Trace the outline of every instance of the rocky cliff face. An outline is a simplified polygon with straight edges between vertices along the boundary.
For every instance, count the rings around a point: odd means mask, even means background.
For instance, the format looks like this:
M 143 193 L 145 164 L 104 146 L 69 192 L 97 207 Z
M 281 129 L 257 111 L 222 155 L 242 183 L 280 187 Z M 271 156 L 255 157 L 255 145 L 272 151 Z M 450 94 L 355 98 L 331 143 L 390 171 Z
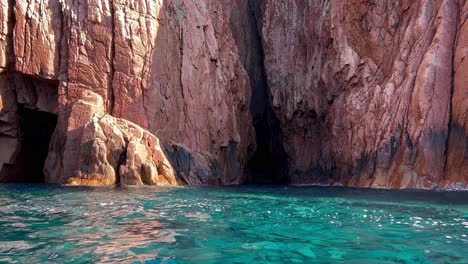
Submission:
M 283 143 L 288 156 L 291 183 L 320 183 L 367 187 L 421 188 L 442 187 L 466 187 L 468 172 L 467 123 L 468 91 L 466 57 L 468 46 L 466 37 L 467 3 L 453 0 L 383 1 L 360 0 L 352 1 L 325 0 L 303 1 L 299 0 L 287 1 L 265 0 L 262 7 L 261 33 L 264 49 L 266 74 L 275 112 L 280 120 L 284 138 Z
M 21 129 L 16 128 L 21 117 L 16 108 L 24 107 L 57 114 L 58 119 L 45 168 L 46 178 L 53 182 L 64 183 L 84 169 L 77 161 L 80 154 L 80 141 L 83 128 L 91 120 L 92 116 L 78 115 L 74 124 L 70 124 L 73 106 L 90 91 L 103 98 L 106 113 L 115 117 L 131 121 L 166 141 L 177 142 L 178 152 L 171 152 L 174 163 L 191 162 L 191 155 L 204 162 L 185 167 L 175 166 L 182 178 L 197 171 L 213 172 L 211 176 L 197 179 L 202 185 L 211 182 L 226 184 L 240 183 L 248 155 L 248 148 L 254 144 L 249 108 L 250 92 L 248 76 L 240 64 L 236 47 L 221 5 L 218 1 L 175 0 L 171 1 L 107 1 L 29 0 L 5 1 L 0 4 L 2 26 L 0 43 L 2 75 L 2 114 L 7 132 L 2 133 L 2 163 L 8 167 L 15 164 L 16 157 L 21 148 Z M 17 77 L 55 83 L 46 87 L 47 92 L 56 95 L 44 101 L 47 105 L 54 106 L 52 111 L 40 107 L 39 100 L 24 103 L 17 92 L 23 84 L 9 80 Z M 34 99 L 44 97 L 43 93 L 33 86 Z M 209 163 L 217 166 L 204 167 Z M 116 181 L 102 181 L 108 184 Z M 169 150 L 173 144 L 167 143 Z
M 468 51 L 468 2 L 461 0 L 374 1 L 304 0 L 279 1 L 269 0 L 115 0 L 84 1 L 55 0 L 0 0 L 0 181 L 22 180 L 32 172 L 20 168 L 32 158 L 25 143 L 32 141 L 25 132 L 34 130 L 39 142 L 51 140 L 50 147 L 37 164 L 44 167 L 45 179 L 50 182 L 94 185 L 133 184 L 191 185 L 257 183 L 265 182 L 338 184 L 365 187 L 420 188 L 466 188 L 468 181 L 468 65 L 465 58 Z M 38 120 L 48 126 L 25 126 L 34 123 Z M 57 125 L 51 139 L 49 128 Z M 49 116 L 33 115 L 30 111 L 44 113 Z

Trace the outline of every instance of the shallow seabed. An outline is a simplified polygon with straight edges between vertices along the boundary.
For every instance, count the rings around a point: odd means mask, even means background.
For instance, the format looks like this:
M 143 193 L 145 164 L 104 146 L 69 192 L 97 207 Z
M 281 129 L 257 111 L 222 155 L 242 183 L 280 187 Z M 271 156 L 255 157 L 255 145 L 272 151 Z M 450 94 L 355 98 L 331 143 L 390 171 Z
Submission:
M 260 187 L 186 188 L 85 188 L 10 184 L 0 186 L 0 263 L 468 263 L 468 192 L 390 191 L 324 187 L 286 187 L 282 186 Z

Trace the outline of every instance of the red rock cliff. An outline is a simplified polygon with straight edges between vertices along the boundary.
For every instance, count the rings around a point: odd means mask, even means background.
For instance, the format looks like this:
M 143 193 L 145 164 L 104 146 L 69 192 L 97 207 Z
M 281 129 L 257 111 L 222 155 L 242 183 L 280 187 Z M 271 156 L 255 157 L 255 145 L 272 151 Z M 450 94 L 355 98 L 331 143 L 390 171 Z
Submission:
M 468 51 L 467 30 L 468 2 L 455 0 L 379 1 L 366 0 L 344 1 L 337 0 L 289 1 L 265 0 L 262 6 L 261 33 L 265 57 L 264 62 L 273 107 L 281 123 L 292 183 L 320 183 L 367 187 L 417 188 L 446 187 L 466 187 L 468 180 L 468 72 L 466 56 Z
M 132 184 L 198 185 L 255 182 L 343 184 L 348 186 L 406 188 L 468 188 L 468 65 L 465 58 L 468 51 L 468 3 L 463 0 L 355 0 L 351 1 L 329 0 L 254 1 L 242 0 L 101 0 L 97 1 L 43 0 L 0 0 L 0 181 L 18 180 L 15 175 L 32 173 L 23 165 L 35 160 L 27 143 L 37 140 L 35 135 L 53 135 L 44 161 L 33 166 L 44 166 L 45 179 L 49 182 L 95 185 Z M 31 135 L 25 131 L 44 118 L 36 112 L 49 114 L 47 121 L 56 118 L 56 125 L 34 126 L 39 130 Z
M 249 80 L 239 61 L 237 50 L 221 5 L 218 1 L 195 1 L 191 0 L 129 1 L 125 0 L 109 1 L 28 0 L 4 1 L 0 4 L 2 25 L 0 46 L 2 67 L 2 116 L 10 114 L 11 118 L 3 124 L 12 134 L 2 136 L 3 155 L 2 164 L 13 164 L 21 146 L 20 137 L 22 133 L 13 119 L 21 117 L 17 110 L 24 107 L 58 114 L 57 128 L 53 136 L 48 157 L 45 166 L 46 179 L 51 182 L 65 183 L 71 177 L 88 174 L 89 169 L 80 165 L 79 157 L 83 143 L 83 129 L 92 119 L 91 115 L 77 113 L 72 119 L 72 110 L 76 102 L 82 99 L 89 90 L 103 99 L 105 112 L 113 116 L 133 122 L 167 141 L 176 142 L 167 144 L 169 154 L 177 165 L 175 169 L 180 170 L 182 183 L 195 184 L 215 183 L 220 184 L 240 183 L 247 158 L 248 147 L 253 144 L 251 117 L 248 109 L 250 97 Z M 51 112 L 43 108 L 34 100 L 43 94 L 34 83 L 28 86 L 29 98 L 35 98 L 24 105 L 16 92 L 25 80 L 11 81 L 26 78 L 39 82 L 54 81 L 53 85 L 46 87 L 55 96 L 45 101 L 47 105 L 56 106 Z M 117 161 L 112 169 L 117 176 L 121 161 Z M 118 183 L 118 179 L 104 184 Z M 109 153 L 104 153 L 107 159 L 111 158 Z

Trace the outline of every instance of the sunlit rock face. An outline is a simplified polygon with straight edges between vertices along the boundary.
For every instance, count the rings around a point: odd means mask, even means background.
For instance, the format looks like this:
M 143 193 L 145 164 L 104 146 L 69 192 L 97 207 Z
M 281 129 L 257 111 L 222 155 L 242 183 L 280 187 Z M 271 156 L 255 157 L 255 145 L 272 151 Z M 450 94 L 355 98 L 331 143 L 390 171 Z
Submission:
M 466 187 L 468 180 L 468 112 L 468 91 L 466 55 L 468 51 L 467 28 L 468 2 L 455 0 L 380 1 L 300 0 L 285 1 L 265 0 L 262 5 L 261 32 L 265 57 L 264 62 L 273 107 L 281 123 L 284 139 L 283 144 L 288 157 L 291 182 L 335 184 L 364 187 L 425 188 L 442 187 L 447 188 Z
M 41 81 L 47 80 L 58 81 L 55 93 L 59 97 L 47 102 L 56 103 L 55 112 L 58 116 L 57 127 L 52 140 L 50 152 L 45 167 L 46 181 L 64 183 L 76 178 L 76 170 L 83 154 L 83 146 L 79 146 L 81 137 L 76 137 L 75 130 L 88 129 L 92 135 L 103 128 L 103 123 L 96 123 L 94 118 L 83 118 L 84 113 L 73 110 L 88 91 L 99 95 L 103 101 L 103 114 L 135 123 L 149 133 L 164 139 L 169 148 L 175 143 L 193 156 L 202 156 L 204 164 L 192 164 L 187 173 L 206 169 L 205 164 L 216 164 L 217 178 L 209 180 L 218 184 L 234 184 L 243 182 L 243 168 L 247 160 L 249 150 L 254 144 L 253 131 L 249 109 L 250 90 L 248 77 L 239 62 L 237 51 L 226 18 L 218 1 L 173 0 L 125 1 L 18 0 L 14 1 L 2 1 L 0 7 L 2 22 L 0 29 L 0 67 L 4 72 L 2 76 L 2 117 L 18 116 L 14 109 L 21 103 L 19 97 L 14 94 L 15 87 L 8 88 L 7 80 L 13 75 L 28 76 Z M 88 175 L 77 178 L 91 179 L 90 184 L 115 184 L 132 173 L 123 168 L 117 170 L 112 162 L 99 160 L 104 165 Z M 14 136 L 6 139 L 8 147 L 15 145 L 20 132 L 13 130 L 16 122 L 12 121 L 11 128 L 5 129 Z M 152 179 L 148 181 L 142 180 L 129 180 L 129 184 L 154 183 Z M 1 159 L 14 165 L 14 154 Z M 141 142 L 135 145 L 130 142 L 128 146 L 138 153 Z M 207 184 L 208 179 L 196 179 L 197 184 Z M 100 149 L 108 142 L 96 143 Z M 72 181 L 77 184 L 88 184 L 84 181 Z M 164 179 L 172 185 L 174 179 Z M 114 171 L 107 167 L 109 162 Z M 172 155 L 178 161 L 180 157 Z
M 468 2 L 463 0 L 355 0 L 351 1 L 329 0 L 257 0 L 100 0 L 96 1 L 48 0 L 0 0 L 0 181 L 15 181 L 22 164 L 32 157 L 25 154 L 25 121 L 36 112 L 47 113 L 47 128 L 57 125 L 50 140 L 46 130 L 36 127 L 51 142 L 44 160 L 44 182 L 85 185 L 189 185 L 234 184 L 263 182 L 304 184 L 313 183 L 382 188 L 468 188 L 468 66 L 465 58 L 468 51 Z
M 45 177 L 48 182 L 64 183 L 74 185 L 114 185 L 119 183 L 123 185 L 177 185 L 176 176 L 170 163 L 164 154 L 157 137 L 130 121 L 105 114 L 103 101 L 100 96 L 88 90 L 81 99 L 74 103 L 68 120 L 67 137 L 62 159 L 60 149 L 55 141 L 51 145 L 45 168 Z M 61 173 L 55 170 L 64 169 Z

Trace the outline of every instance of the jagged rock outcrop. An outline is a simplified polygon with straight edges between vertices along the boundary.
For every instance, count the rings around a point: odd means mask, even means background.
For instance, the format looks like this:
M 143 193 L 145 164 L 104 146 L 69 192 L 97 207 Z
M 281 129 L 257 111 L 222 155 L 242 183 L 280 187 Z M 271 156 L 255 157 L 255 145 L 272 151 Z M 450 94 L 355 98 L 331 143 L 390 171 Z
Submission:
M 37 123 L 34 118 L 44 118 L 45 128 L 35 127 L 45 140 L 56 122 L 44 170 L 48 182 L 94 185 L 133 184 L 191 185 L 230 184 L 265 182 L 302 184 L 314 183 L 383 188 L 468 188 L 468 66 L 466 58 L 468 51 L 468 2 L 464 0 L 308 0 L 222 0 L 100 0 L 96 1 L 46 0 L 0 0 L 0 181 L 13 181 L 19 167 L 30 159 L 24 143 L 35 138 L 25 132 L 25 122 Z
M 74 103 L 68 120 L 67 133 L 67 138 L 62 159 L 60 148 L 57 148 L 57 142 L 52 142 L 45 168 L 46 182 L 63 183 L 74 185 L 114 185 L 119 183 L 123 185 L 177 185 L 176 175 L 170 163 L 165 156 L 159 142 L 159 139 L 139 126 L 127 120 L 113 117 L 105 113 L 103 100 L 100 96 L 88 90 L 81 99 Z M 57 168 L 64 171 L 56 172 Z M 63 162 L 63 166 L 58 164 Z
M 237 50 L 221 5 L 218 1 L 171 0 L 148 1 L 144 0 L 90 1 L 50 0 L 1 1 L 0 56 L 0 65 L 9 79 L 13 75 L 29 76 L 37 80 L 57 82 L 56 93 L 58 97 L 56 111 L 58 116 L 57 127 L 52 140 L 53 144 L 48 159 L 56 162 L 45 164 L 49 182 L 64 182 L 75 175 L 69 163 L 78 159 L 77 152 L 66 149 L 70 141 L 78 140 L 70 129 L 73 108 L 89 90 L 102 97 L 107 114 L 133 122 L 168 142 L 176 142 L 193 156 L 203 156 L 204 164 L 193 164 L 189 171 L 204 171 L 207 163 L 215 163 L 219 171 L 216 182 L 224 184 L 242 183 L 243 179 L 243 170 L 254 142 L 249 109 L 250 91 L 248 76 L 239 61 Z M 110 174 L 108 178 L 94 181 L 107 184 L 115 182 Z M 22 104 L 18 96 L 14 95 L 11 99 L 14 105 Z M 22 136 L 18 132 L 13 139 L 17 141 Z M 22 118 L 16 113 L 15 119 Z
M 467 124 L 468 90 L 466 60 L 468 45 L 466 37 L 467 3 L 463 0 L 374 1 L 370 0 L 342 1 L 337 0 L 291 1 L 265 0 L 262 6 L 261 33 L 265 58 L 265 68 L 273 106 L 281 124 L 292 183 L 319 183 L 366 187 L 419 188 L 466 188 L 468 159 L 467 154 L 468 131 Z

